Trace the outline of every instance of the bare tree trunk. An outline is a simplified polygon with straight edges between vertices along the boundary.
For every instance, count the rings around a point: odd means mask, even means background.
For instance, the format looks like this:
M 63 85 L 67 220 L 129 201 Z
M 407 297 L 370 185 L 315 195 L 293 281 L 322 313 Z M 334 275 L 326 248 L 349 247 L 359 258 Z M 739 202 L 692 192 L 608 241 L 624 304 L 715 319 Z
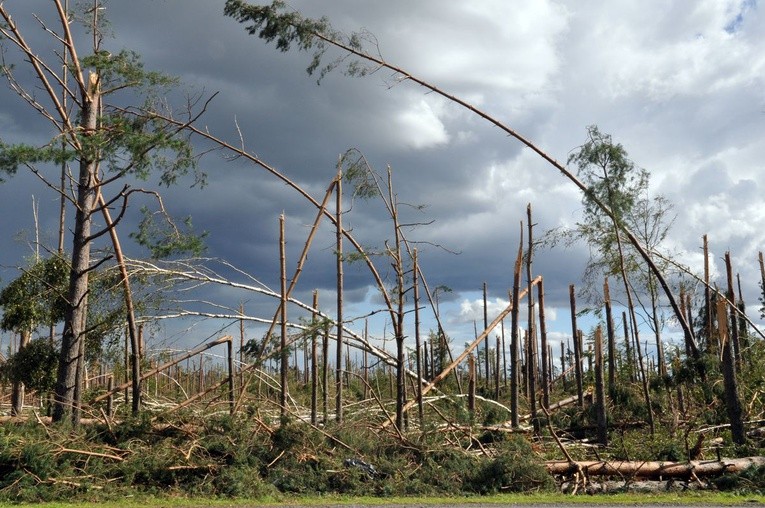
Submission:
M 405 373 L 404 319 L 405 310 L 404 305 L 405 300 L 404 273 L 402 254 L 402 239 L 398 217 L 398 210 L 397 199 L 392 186 L 392 173 L 389 167 L 388 172 L 388 191 L 391 216 L 394 228 L 394 248 L 389 253 L 393 259 L 394 270 L 396 274 L 397 300 L 394 328 L 396 347 L 396 425 L 399 430 L 403 430 L 405 423 L 405 407 L 407 403 L 406 396 Z
M 134 304 L 127 269 L 118 235 L 103 195 L 99 191 L 98 202 L 114 249 L 115 258 L 120 271 L 121 281 L 125 306 L 127 325 L 131 353 L 130 362 L 131 377 L 134 381 L 132 385 L 132 414 L 137 415 L 140 409 L 142 392 L 141 373 L 141 339 L 135 317 Z
M 705 308 L 706 315 L 705 318 L 705 327 L 707 342 L 707 353 L 712 354 L 717 350 L 715 340 L 713 340 L 713 315 L 711 290 L 710 279 L 710 269 L 708 243 L 709 242 L 706 233 L 703 237 L 704 264 Z M 762 262 L 762 255 L 760 255 L 760 259 Z
M 637 330 L 636 316 L 635 313 L 634 308 L 630 308 L 631 315 L 630 320 L 633 333 L 635 340 L 635 347 L 638 360 L 639 376 L 641 380 L 644 398 L 646 404 L 647 418 L 651 433 L 653 436 L 654 430 L 654 425 L 653 414 L 648 383 L 648 376 L 644 364 L 642 351 Z M 628 306 L 631 306 L 631 298 L 628 292 Z
M 84 341 L 83 325 L 86 321 L 88 288 L 90 268 L 91 230 L 98 192 L 97 181 L 97 161 L 84 158 L 80 158 L 77 192 L 77 202 L 73 240 L 70 279 L 64 323 L 52 418 L 54 422 L 62 422 L 70 418 L 74 426 L 79 426 L 79 419 L 74 410 L 79 403 L 75 395 L 78 391 L 77 382 L 77 371 L 81 356 L 81 342 Z M 81 95 L 82 107 L 79 126 L 84 137 L 96 132 L 98 125 L 98 106 L 99 100 L 98 75 L 91 72 L 89 80 L 89 89 Z
M 328 421 L 329 401 L 329 367 L 328 363 L 329 351 L 329 333 L 330 325 L 329 321 L 325 321 L 325 324 L 322 336 L 322 393 L 323 415 L 323 421 L 326 425 Z
M 343 364 L 343 296 L 344 280 L 343 269 L 344 265 L 343 252 L 342 198 L 342 160 L 338 162 L 338 170 L 336 184 L 336 260 L 337 282 L 337 298 L 336 313 L 337 317 L 336 336 L 337 345 L 336 352 L 336 374 L 335 378 L 336 394 L 335 420 L 340 424 L 343 419 L 343 407 L 342 409 L 343 395 L 342 370 Z
M 729 335 L 732 341 L 734 358 L 734 363 L 737 373 L 740 373 L 741 365 L 741 357 L 738 320 L 735 310 L 737 306 L 733 282 L 731 259 L 730 252 L 725 252 L 725 260 L 727 280 L 727 297 L 730 303 L 732 310 L 730 314 L 730 324 Z
M 233 337 L 229 337 L 227 344 L 227 354 L 228 394 L 230 413 L 233 416 L 236 407 L 235 398 L 234 371 L 234 360 L 233 341 Z M 155 388 L 157 385 L 156 380 L 155 382 Z
M 738 445 L 742 445 L 746 443 L 746 436 L 742 416 L 742 409 L 737 386 L 735 361 L 728 329 L 727 302 L 718 298 L 717 305 L 717 312 L 719 333 L 722 349 L 722 363 L 721 368 L 724 381 L 724 389 L 725 403 L 731 427 L 731 434 L 733 442 Z
M 519 303 L 520 285 L 523 251 L 523 223 L 521 223 L 519 247 L 514 269 L 514 279 L 512 291 L 511 333 L 511 425 L 516 429 L 519 425 L 519 388 L 518 384 L 519 380 L 519 332 L 518 328 L 519 320 L 519 311 L 520 307 Z
M 627 368 L 630 382 L 635 382 L 634 370 L 635 358 L 634 360 L 633 350 L 631 346 L 631 337 L 630 333 L 629 324 L 627 318 L 626 312 L 622 311 L 622 323 L 624 331 L 625 345 L 625 352 L 627 359 Z
M 25 393 L 25 387 L 23 382 L 18 381 L 14 381 L 12 385 L 11 402 L 11 416 L 19 416 L 21 413 L 23 408 Z M 26 329 L 20 331 L 19 336 L 19 345 L 17 353 L 22 351 L 28 344 L 31 338 L 31 331 Z
M 369 373 L 369 365 L 368 352 L 366 348 L 363 352 L 364 369 L 363 376 L 364 381 L 363 396 L 365 400 L 370 396 Z M 369 336 L 368 331 L 368 320 L 365 318 L 364 339 L 367 343 Z
M 612 310 L 610 296 L 610 291 L 607 276 L 604 280 L 604 303 L 606 312 L 606 316 L 608 359 L 608 385 L 610 393 L 613 394 L 613 391 L 616 385 L 616 353 L 615 334 L 613 322 Z
M 279 234 L 280 276 L 280 385 L 280 413 L 283 418 L 287 415 L 288 379 L 289 359 L 287 344 L 287 295 L 286 272 L 285 224 L 285 217 L 283 213 L 279 216 Z
M 491 382 L 489 354 L 490 348 L 490 336 L 487 336 L 485 342 L 484 354 L 485 364 L 485 385 L 488 391 Z M 487 296 L 487 285 L 485 281 L 482 288 L 483 302 L 483 329 L 486 329 L 488 325 Z
M 502 369 L 503 385 L 506 389 L 507 385 L 507 361 L 506 340 L 505 333 L 504 320 L 500 324 L 501 328 L 501 332 L 500 334 L 501 338 L 501 342 L 502 360 L 503 364 Z
M 616 461 L 612 462 L 596 461 L 581 461 L 577 462 L 563 461 L 553 461 L 545 463 L 549 473 L 556 475 L 585 474 L 589 476 L 614 476 L 621 479 L 626 478 L 687 478 L 695 476 L 718 476 L 724 473 L 733 473 L 740 472 L 752 467 L 762 467 L 765 463 L 765 457 L 749 457 L 751 458 L 728 459 L 717 461 L 692 461 L 687 463 L 659 461 Z
M 423 395 L 427 393 L 443 380 L 475 350 L 480 346 L 480 344 L 491 331 L 495 329 L 506 316 L 511 313 L 515 306 L 512 302 L 505 308 L 499 314 L 479 336 L 472 342 L 446 367 L 429 383 L 423 387 Z M 518 294 L 518 300 L 526 296 L 526 288 Z M 411 402 L 406 405 L 405 410 L 409 409 L 414 404 Z M 535 279 L 534 284 L 538 283 L 541 279 L 541 276 Z M 384 423 L 383 428 L 387 427 L 390 423 Z
M 569 287 L 570 305 L 572 332 L 574 355 L 574 364 L 576 387 L 579 407 L 584 407 L 582 370 L 581 347 L 579 337 L 577 324 L 576 305 L 575 286 L 571 283 Z
M 657 356 L 656 360 L 658 365 L 658 372 L 661 377 L 667 377 L 667 369 L 661 333 L 661 324 L 659 319 L 658 298 L 658 293 L 656 288 L 653 274 L 649 272 L 648 274 L 649 284 L 649 294 L 652 313 L 651 317 L 653 325 L 657 350 Z
M 422 372 L 420 327 L 419 304 L 418 264 L 417 249 L 413 250 L 413 285 L 415 322 L 416 366 L 417 380 L 415 397 L 417 398 L 419 419 L 420 423 L 420 428 L 424 430 L 424 410 L 422 396 Z
M 526 272 L 528 296 L 527 295 L 528 313 L 528 335 L 529 339 L 528 352 L 528 365 L 527 369 L 528 377 L 529 404 L 531 415 L 531 422 L 536 433 L 538 433 L 540 429 L 539 421 L 537 417 L 536 397 L 538 369 L 535 306 L 535 302 L 532 285 L 532 266 L 534 245 L 533 238 L 532 207 L 530 203 L 527 206 L 527 217 L 528 243 L 526 261 Z
M 318 362 L 318 321 L 317 323 L 319 301 L 318 300 L 318 290 L 314 290 L 312 302 L 312 315 L 311 322 L 312 326 L 311 333 L 311 359 L 310 372 L 311 394 L 311 425 L 318 425 Z
M 475 410 L 475 399 L 476 395 L 475 391 L 476 385 L 476 363 L 474 355 L 470 354 L 468 357 L 468 410 L 472 417 Z
M 604 446 L 608 446 L 608 436 L 605 393 L 603 370 L 602 337 L 602 331 L 599 325 L 595 332 L 595 344 L 594 348 L 595 364 L 595 383 L 596 401 L 595 405 L 598 442 Z

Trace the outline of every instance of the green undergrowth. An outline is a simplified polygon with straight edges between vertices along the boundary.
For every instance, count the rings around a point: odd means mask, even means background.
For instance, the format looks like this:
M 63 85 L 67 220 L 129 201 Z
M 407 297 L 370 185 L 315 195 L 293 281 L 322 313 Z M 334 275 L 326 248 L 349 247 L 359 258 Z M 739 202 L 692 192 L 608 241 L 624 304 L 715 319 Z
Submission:
M 349 418 L 345 423 L 315 427 L 297 420 L 267 421 L 255 409 L 236 416 L 180 413 L 151 421 L 149 415 L 112 424 L 94 423 L 75 430 L 60 426 L 46 426 L 34 420 L 0 425 L 0 503 L 35 503 L 69 501 L 109 503 L 171 506 L 179 500 L 186 506 L 194 499 L 254 502 L 306 504 L 307 500 L 339 505 L 343 499 L 369 499 L 388 503 L 395 499 L 459 499 L 461 503 L 477 499 L 484 503 L 514 493 L 542 495 L 532 502 L 551 500 L 606 499 L 612 504 L 623 498 L 614 495 L 559 497 L 557 485 L 544 466 L 544 460 L 560 459 L 560 451 L 544 430 L 532 445 L 529 435 L 483 429 L 467 421 L 460 426 L 425 425 L 425 431 L 413 431 L 403 436 L 368 421 Z M 683 436 L 660 433 L 650 437 L 643 428 L 633 429 L 611 431 L 611 446 L 598 452 L 590 447 L 569 447 L 576 460 L 684 460 Z M 742 496 L 765 496 L 765 467 L 722 476 L 710 481 L 714 489 Z M 661 496 L 661 502 L 709 499 L 708 491 L 697 497 L 689 493 Z M 561 412 L 559 424 L 571 424 L 582 418 L 578 411 Z M 655 495 L 638 494 L 623 499 L 656 499 Z M 721 501 L 718 493 L 710 497 Z
M 131 496 L 183 497 L 268 499 L 282 496 L 369 495 L 378 497 L 483 495 L 504 492 L 529 492 L 552 491 L 556 485 L 524 437 L 508 437 L 494 443 L 492 458 L 443 443 L 442 434 L 420 434 L 416 440 L 403 440 L 389 431 L 374 430 L 357 424 L 337 425 L 323 431 L 301 422 L 284 421 L 274 429 L 245 417 L 213 416 L 202 419 L 190 417 L 151 423 L 146 417 L 114 425 L 94 424 L 77 431 L 31 423 L 0 426 L 0 502 L 40 502 L 77 499 L 96 502 L 127 499 Z

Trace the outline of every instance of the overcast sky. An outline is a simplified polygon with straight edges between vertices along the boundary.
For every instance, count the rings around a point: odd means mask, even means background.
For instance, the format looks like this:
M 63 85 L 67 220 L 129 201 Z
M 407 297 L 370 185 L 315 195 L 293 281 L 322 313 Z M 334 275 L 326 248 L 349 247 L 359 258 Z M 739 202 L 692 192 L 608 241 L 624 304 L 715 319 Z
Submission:
M 708 233 L 717 281 L 723 285 L 721 256 L 730 249 L 752 317 L 757 317 L 759 271 L 756 254 L 765 247 L 765 142 L 765 18 L 756 0 L 640 1 L 483 0 L 470 2 L 418 1 L 301 0 L 289 4 L 309 17 L 328 16 L 335 28 L 348 32 L 364 29 L 374 35 L 383 58 L 488 112 L 561 161 L 586 140 L 586 126 L 595 124 L 624 146 L 635 164 L 651 172 L 650 196 L 665 195 L 674 206 L 675 222 L 663 250 L 702 274 L 701 236 Z M 356 147 L 381 174 L 390 166 L 399 201 L 424 208 L 402 207 L 402 222 L 431 223 L 406 232 L 411 240 L 421 240 L 420 260 L 431 288 L 444 284 L 453 290 L 443 305 L 448 331 L 458 346 L 471 339 L 474 318 L 481 322 L 480 289 L 484 281 L 489 286 L 492 315 L 507 301 L 520 221 L 526 221 L 526 205 L 532 203 L 537 234 L 581 219 L 581 198 L 576 188 L 539 157 L 471 113 L 383 70 L 361 79 L 331 73 L 319 85 L 304 72 L 311 55 L 296 52 L 280 53 L 223 15 L 223 0 L 112 0 L 106 4 L 113 38 L 104 42 L 107 50 L 133 49 L 140 53 L 147 67 L 180 76 L 185 92 L 217 95 L 198 124 L 234 144 L 239 144 L 238 126 L 244 146 L 321 199 L 341 153 Z M 286 213 L 288 264 L 293 268 L 316 212 L 304 199 L 258 167 L 211 152 L 200 160 L 210 182 L 204 189 L 189 189 L 187 181 L 163 192 L 169 211 L 177 216 L 191 215 L 196 228 L 208 231 L 208 255 L 231 263 L 278 290 L 278 216 Z M 0 186 L 2 284 L 14 278 L 30 248 L 16 234 L 33 229 L 32 194 L 38 199 L 43 239 L 54 245 L 57 196 L 23 171 Z M 560 338 L 569 333 L 568 284 L 579 284 L 589 252 L 582 246 L 538 251 L 534 271 L 544 276 L 551 330 Z M 331 308 L 334 296 L 333 237 L 326 227 L 316 241 L 296 296 L 309 302 L 311 289 L 319 288 L 323 308 Z M 0 90 L 0 139 L 44 143 L 51 137 L 44 124 L 12 92 Z M 362 245 L 380 249 L 393 232 L 378 202 L 355 202 L 346 219 Z M 362 315 L 378 304 L 371 278 L 361 265 L 347 268 L 348 315 Z M 219 287 L 204 294 L 205 299 L 233 308 L 244 301 L 248 314 L 271 318 L 275 301 Z M 6 2 L 19 24 L 40 47 L 51 43 L 27 12 L 31 10 L 51 19 L 50 2 Z M 206 321 L 184 340 L 195 344 L 227 323 Z M 137 221 L 137 208 L 122 227 L 124 239 Z M 389 275 L 388 260 L 378 260 L 381 273 Z M 132 256 L 146 254 L 128 244 Z M 180 340 L 166 331 L 165 341 Z M 382 334 L 382 319 L 374 333 Z

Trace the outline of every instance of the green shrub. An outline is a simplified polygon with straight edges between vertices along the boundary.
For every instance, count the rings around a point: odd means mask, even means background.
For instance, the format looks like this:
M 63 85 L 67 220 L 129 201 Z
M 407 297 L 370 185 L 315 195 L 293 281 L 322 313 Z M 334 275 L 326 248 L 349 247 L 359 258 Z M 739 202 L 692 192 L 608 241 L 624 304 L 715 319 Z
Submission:
M 761 495 L 765 494 L 765 466 L 752 466 L 738 473 L 727 473 L 711 481 L 720 491 L 729 491 L 741 494 L 757 494 Z
M 535 455 L 530 445 L 523 437 L 514 436 L 505 441 L 498 451 L 498 456 L 491 460 L 486 461 L 478 467 L 474 475 L 467 475 L 468 483 L 465 488 L 481 494 L 490 494 L 500 492 L 523 492 L 551 490 L 555 484 L 543 464 L 535 459 Z

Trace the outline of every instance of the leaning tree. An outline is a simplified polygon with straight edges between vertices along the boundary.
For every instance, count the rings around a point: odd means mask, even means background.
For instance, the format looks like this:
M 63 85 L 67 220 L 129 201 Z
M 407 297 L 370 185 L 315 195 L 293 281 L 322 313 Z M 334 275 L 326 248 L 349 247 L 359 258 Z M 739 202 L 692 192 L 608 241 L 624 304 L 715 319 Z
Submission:
M 268 5 L 253 5 L 243 0 L 226 0 L 224 14 L 244 24 L 247 32 L 269 42 L 275 42 L 277 49 L 287 51 L 294 46 L 301 50 L 314 52 L 307 70 L 310 75 L 318 72 L 319 78 L 340 67 L 348 76 L 364 76 L 379 69 L 383 69 L 392 72 L 397 82 L 410 82 L 422 87 L 439 96 L 470 111 L 528 147 L 556 169 L 590 199 L 592 205 L 600 209 L 607 218 L 615 219 L 614 214 L 608 204 L 591 192 L 588 186 L 565 166 L 524 136 L 501 121 L 464 100 L 366 50 L 364 34 L 354 33 L 347 35 L 334 29 L 327 18 L 315 19 L 306 18 L 296 11 L 290 10 L 283 0 L 274 0 Z M 634 248 L 655 276 L 665 294 L 695 358 L 700 356 L 693 332 L 672 291 L 663 273 L 657 265 L 648 250 L 626 224 L 617 220 L 617 224 L 625 238 Z M 340 55 L 328 63 L 324 62 L 329 49 L 339 50 Z
M 109 52 L 103 45 L 103 2 L 96 0 L 83 13 L 70 13 L 64 0 L 54 0 L 51 6 L 32 13 L 29 7 L 0 3 L 0 36 L 5 57 L 0 67 L 11 88 L 34 111 L 51 140 L 38 146 L 26 143 L 8 144 L 0 140 L 0 173 L 13 174 L 20 168 L 28 168 L 47 185 L 73 204 L 75 211 L 70 228 L 72 232 L 71 258 L 53 414 L 54 421 L 79 421 L 81 370 L 89 294 L 88 282 L 91 272 L 109 258 L 92 259 L 91 252 L 98 239 L 110 234 L 117 262 L 121 261 L 121 250 L 115 229 L 125 215 L 131 195 L 145 190 L 131 187 L 126 181 L 146 178 L 158 171 L 160 184 L 171 185 L 182 175 L 194 172 L 198 183 L 202 180 L 190 145 L 182 135 L 183 129 L 159 119 L 152 113 L 167 108 L 161 98 L 177 83 L 175 79 L 144 69 L 138 55 L 130 51 Z M 140 397 L 135 321 L 128 312 L 133 357 L 134 393 L 133 402 L 135 411 Z M 36 24 L 50 36 L 49 44 L 37 47 L 26 38 Z M 62 163 L 71 163 L 74 169 L 61 186 L 53 179 Z M 127 272 L 123 271 L 125 298 L 130 299 Z M 29 73 L 16 72 L 15 62 L 28 66 Z M 25 24 L 18 24 L 12 14 L 25 16 Z M 77 23 L 85 24 L 84 30 L 74 30 Z M 114 217 L 108 212 L 115 207 L 117 211 Z

